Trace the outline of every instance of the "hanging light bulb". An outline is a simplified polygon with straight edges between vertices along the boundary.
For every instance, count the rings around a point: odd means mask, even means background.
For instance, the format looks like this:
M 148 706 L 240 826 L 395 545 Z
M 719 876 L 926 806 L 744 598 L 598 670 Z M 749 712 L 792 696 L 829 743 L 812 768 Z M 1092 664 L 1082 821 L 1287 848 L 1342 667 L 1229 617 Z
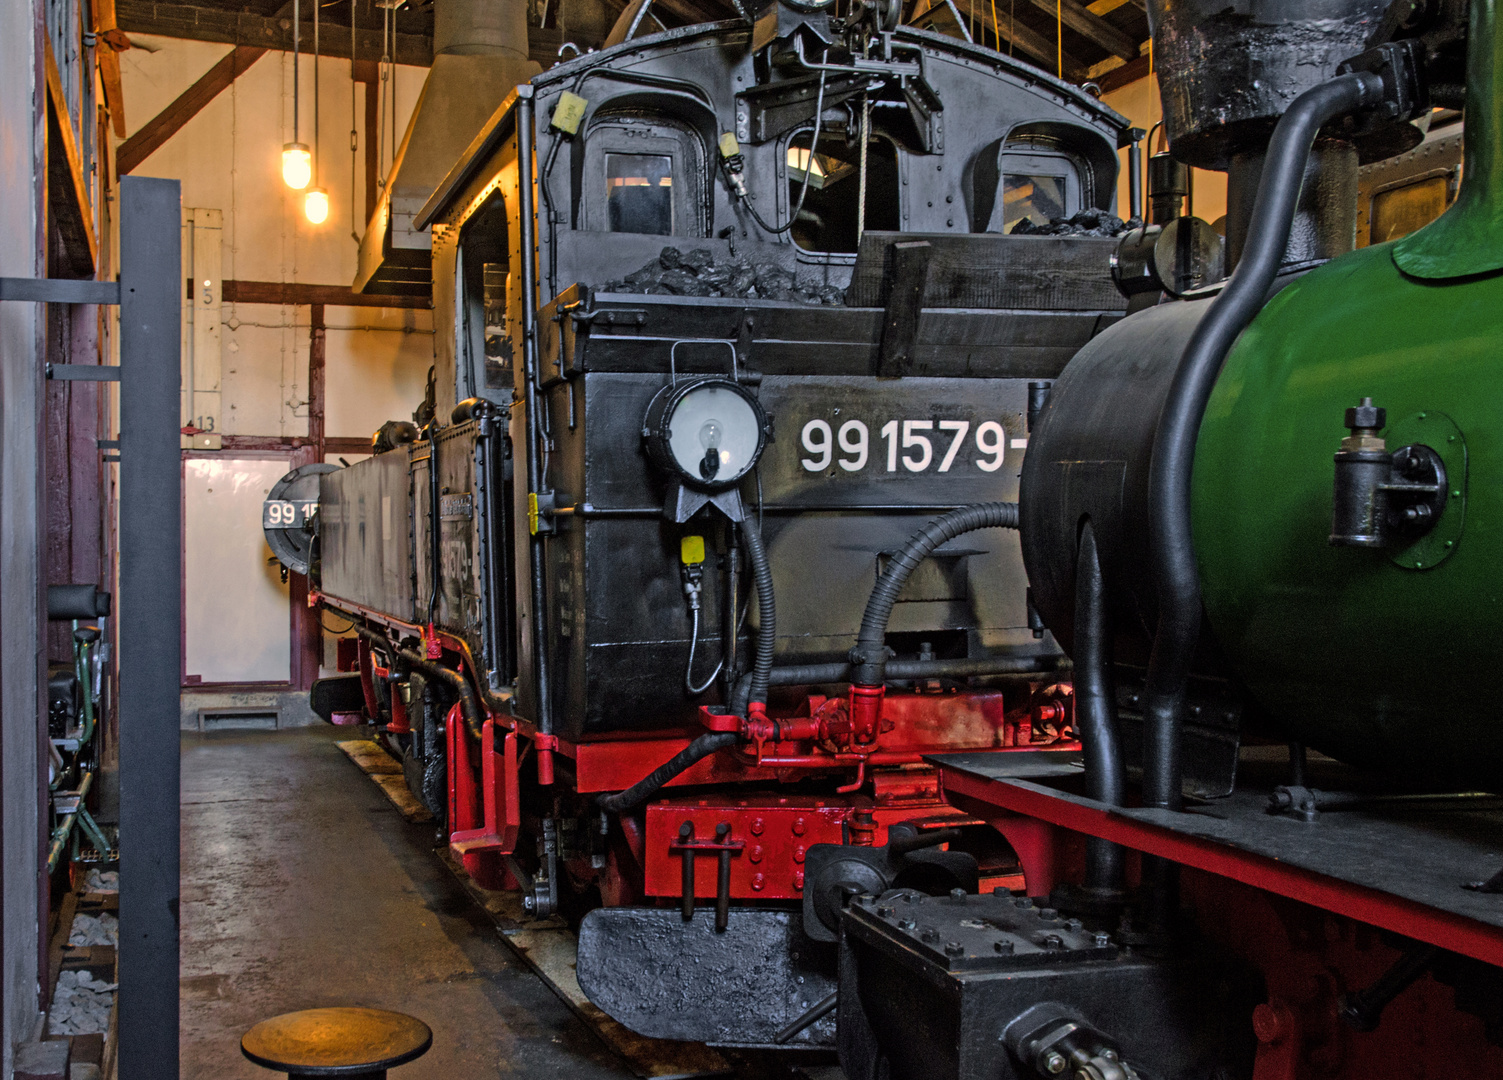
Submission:
M 307 220 L 314 225 L 320 225 L 327 219 L 329 212 L 329 198 L 327 193 L 322 187 L 313 187 L 308 189 L 305 195 L 304 210 Z
M 308 146 L 299 140 L 300 103 L 299 56 L 300 51 L 299 32 L 299 0 L 293 0 L 293 141 L 285 144 L 282 154 L 282 176 L 287 186 L 295 190 L 304 190 L 312 179 L 312 161 Z
M 312 171 L 311 156 L 308 146 L 300 142 L 293 142 L 284 145 L 282 156 L 282 176 L 288 187 L 297 190 L 305 189 L 310 182 Z

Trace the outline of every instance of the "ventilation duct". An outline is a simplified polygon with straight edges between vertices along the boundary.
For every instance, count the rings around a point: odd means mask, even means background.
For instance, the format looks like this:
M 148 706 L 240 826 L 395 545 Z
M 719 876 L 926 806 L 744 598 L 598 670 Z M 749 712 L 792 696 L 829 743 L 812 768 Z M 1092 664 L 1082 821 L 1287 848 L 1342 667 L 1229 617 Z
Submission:
M 434 60 L 360 247 L 354 291 L 367 294 L 431 296 L 431 244 L 429 232 L 412 227 L 415 215 L 513 88 L 542 71 L 529 57 L 526 0 L 434 0 Z

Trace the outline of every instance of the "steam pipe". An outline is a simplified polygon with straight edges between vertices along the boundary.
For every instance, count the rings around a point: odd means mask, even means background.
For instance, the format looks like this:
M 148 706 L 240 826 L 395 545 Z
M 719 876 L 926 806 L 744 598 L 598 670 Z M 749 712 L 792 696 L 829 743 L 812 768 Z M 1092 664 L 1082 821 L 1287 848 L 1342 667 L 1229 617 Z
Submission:
M 750 518 L 741 524 L 741 532 L 746 545 L 758 601 L 759 621 L 757 629 L 754 663 L 750 678 L 749 702 L 765 703 L 773 665 L 773 658 L 776 636 L 776 609 L 771 572 L 758 526 Z
M 1111 662 L 1106 590 L 1092 525 L 1087 519 L 1081 531 L 1076 571 L 1076 605 L 1074 626 L 1075 694 L 1076 723 L 1084 753 L 1086 786 L 1089 797 L 1110 806 L 1122 806 L 1125 792 L 1125 769 L 1118 733 Z M 1085 888 L 1089 892 L 1122 894 L 1125 881 L 1124 855 L 1119 845 L 1091 836 L 1087 839 Z
M 396 654 L 416 669 L 447 682 L 454 688 L 458 696 L 461 712 L 469 733 L 477 739 L 482 738 L 485 714 L 473 689 L 463 674 L 428 660 L 412 650 L 396 648 Z
M 1201 419 L 1224 360 L 1235 340 L 1261 309 L 1282 262 L 1310 150 L 1321 125 L 1384 96 L 1384 80 L 1367 72 L 1335 77 L 1301 94 L 1280 120 L 1272 138 L 1255 205 L 1249 243 L 1233 275 L 1194 332 L 1178 364 L 1155 434 L 1149 477 L 1150 566 L 1157 586 L 1159 612 L 1145 688 L 1144 802 L 1148 807 L 1178 809 L 1181 803 L 1180 735 L 1186 683 L 1200 628 L 1201 598 L 1190 523 L 1191 471 Z
M 54 872 L 59 864 L 63 852 L 78 817 L 77 810 L 65 816 L 53 831 L 46 865 L 48 874 Z M 91 787 L 94 773 L 86 770 L 78 787 L 77 794 L 77 807 L 82 808 Z
M 1060 670 L 1068 670 L 1068 661 L 1061 665 L 1058 658 L 1046 656 L 994 656 L 977 658 L 920 660 L 891 660 L 886 663 L 886 678 L 890 681 L 998 676 L 1003 675 L 1048 675 Z M 772 668 L 769 686 L 814 685 L 850 682 L 854 666 L 846 661 L 820 664 L 791 665 Z M 739 716 L 744 710 L 750 688 L 750 674 L 738 680 L 731 704 L 731 711 Z
M 650 798 L 667 783 L 704 758 L 721 749 L 734 746 L 740 737 L 733 733 L 706 733 L 693 740 L 687 747 L 642 780 L 621 792 L 598 797 L 596 803 L 602 810 L 618 813 L 634 808 Z
M 857 667 L 852 684 L 863 687 L 881 687 L 886 682 L 887 652 L 885 638 L 893 606 L 912 572 L 940 545 L 957 536 L 983 528 L 1018 528 L 1018 504 L 994 502 L 964 507 L 936 519 L 908 541 L 878 581 L 869 598 L 855 645 L 850 652 L 851 663 Z
M 363 626 L 355 624 L 354 631 L 374 645 L 390 650 L 412 667 L 427 674 L 443 680 L 455 689 L 466 725 L 471 735 L 478 739 L 482 736 L 486 713 L 468 679 L 461 673 L 429 660 L 412 650 L 395 646 L 388 640 Z

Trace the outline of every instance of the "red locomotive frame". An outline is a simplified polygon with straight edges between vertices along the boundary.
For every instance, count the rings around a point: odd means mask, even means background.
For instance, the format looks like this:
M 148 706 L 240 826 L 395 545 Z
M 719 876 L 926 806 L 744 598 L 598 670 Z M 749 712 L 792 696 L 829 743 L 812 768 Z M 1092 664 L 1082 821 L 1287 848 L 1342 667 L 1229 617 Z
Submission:
M 710 755 L 671 780 L 646 808 L 644 827 L 624 813 L 620 819 L 629 860 L 624 882 L 589 867 L 569 866 L 572 877 L 595 879 L 607 904 L 680 900 L 686 860 L 730 850 L 730 899 L 738 901 L 800 901 L 804 891 L 804 855 L 812 844 L 884 845 L 889 824 L 918 821 L 926 828 L 982 823 L 945 802 L 925 755 L 940 752 L 1079 748 L 1069 736 L 1073 701 L 1066 686 L 1041 699 L 1024 692 L 1019 706 L 996 689 L 943 694 L 852 691 L 844 697 L 808 696 L 792 714 L 772 716 L 756 705 L 745 720 L 700 710 L 704 730 L 740 732 L 746 741 L 734 751 Z M 685 749 L 699 732 L 670 731 L 572 741 L 540 732 L 533 723 L 496 707 L 505 703 L 481 697 L 484 716 L 478 750 L 466 736 L 460 705 L 452 706 L 446 725 L 449 848 L 479 885 L 493 889 L 516 885 L 505 858 L 516 853 L 524 829 L 522 790 L 529 765 L 539 787 L 558 782 L 557 757 L 564 757 L 572 794 L 590 796 L 626 789 Z M 440 629 L 420 627 L 314 591 L 308 600 L 425 642 L 429 657 L 474 681 L 474 663 L 465 641 Z M 367 716 L 381 716 L 374 681 L 389 675 L 362 637 L 357 660 Z M 785 795 L 765 785 L 846 774 L 830 795 Z M 693 876 L 696 896 L 715 897 L 718 883 L 706 860 L 706 871 Z M 388 733 L 411 732 L 405 708 L 394 694 Z M 1022 877 L 1010 868 L 984 876 L 985 886 L 1021 886 Z M 717 794 L 674 797 L 675 788 L 718 788 Z

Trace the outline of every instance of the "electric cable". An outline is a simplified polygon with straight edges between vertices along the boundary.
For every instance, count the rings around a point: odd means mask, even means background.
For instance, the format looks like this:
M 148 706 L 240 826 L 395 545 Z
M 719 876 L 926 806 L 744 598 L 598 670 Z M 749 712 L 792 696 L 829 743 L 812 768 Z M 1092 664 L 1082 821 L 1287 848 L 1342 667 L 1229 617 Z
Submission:
M 822 129 L 822 118 L 827 72 L 824 66 L 828 60 L 828 48 L 822 56 L 811 143 L 804 169 L 804 177 L 798 200 L 787 223 L 778 227 L 767 225 L 749 199 L 743 200 L 743 204 L 761 229 L 775 236 L 788 231 L 793 227 L 802 211 L 809 188 L 815 163 L 815 156 Z

